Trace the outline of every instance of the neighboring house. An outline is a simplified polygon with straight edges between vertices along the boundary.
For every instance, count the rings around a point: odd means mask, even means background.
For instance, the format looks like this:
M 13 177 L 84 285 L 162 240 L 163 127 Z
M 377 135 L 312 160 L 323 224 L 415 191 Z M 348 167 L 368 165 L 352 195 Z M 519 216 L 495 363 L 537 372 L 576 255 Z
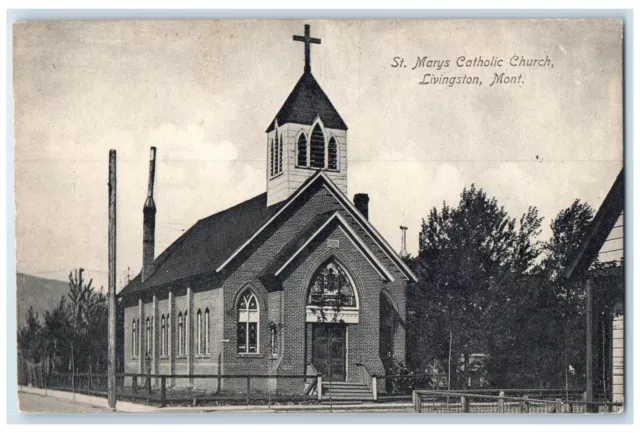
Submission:
M 586 374 L 588 399 L 603 398 L 617 402 L 624 402 L 624 171 L 621 170 L 593 220 L 587 235 L 576 256 L 565 272 L 565 277 L 585 281 L 587 310 Z
M 302 375 L 315 370 L 326 378 L 331 365 L 333 381 L 359 383 L 367 374 L 384 375 L 383 356 L 391 352 L 401 362 L 405 357 L 406 284 L 417 278 L 368 220 L 368 195 L 356 193 L 352 204 L 347 195 L 347 126 L 312 74 L 307 46 L 306 64 L 302 76 L 267 129 L 267 169 L 266 192 L 226 210 L 199 221 L 154 260 L 153 249 L 155 210 L 150 179 L 150 192 L 144 207 L 144 269 L 118 294 L 125 301 L 125 371 L 131 373 L 171 374 L 278 375 Z M 246 380 L 183 378 L 169 381 L 168 385 L 245 391 Z M 280 393 L 302 393 L 305 385 L 302 377 L 276 380 L 251 380 L 251 388 L 276 390 Z

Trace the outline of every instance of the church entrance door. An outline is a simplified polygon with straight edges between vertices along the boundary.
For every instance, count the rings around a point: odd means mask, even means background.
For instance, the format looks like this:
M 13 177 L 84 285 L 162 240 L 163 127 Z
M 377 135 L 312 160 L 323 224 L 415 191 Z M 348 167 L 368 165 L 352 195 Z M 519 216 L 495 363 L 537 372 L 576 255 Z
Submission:
M 312 363 L 319 373 L 328 379 L 331 371 L 332 381 L 346 381 L 346 326 L 338 324 L 313 324 L 313 331 L 312 354 Z

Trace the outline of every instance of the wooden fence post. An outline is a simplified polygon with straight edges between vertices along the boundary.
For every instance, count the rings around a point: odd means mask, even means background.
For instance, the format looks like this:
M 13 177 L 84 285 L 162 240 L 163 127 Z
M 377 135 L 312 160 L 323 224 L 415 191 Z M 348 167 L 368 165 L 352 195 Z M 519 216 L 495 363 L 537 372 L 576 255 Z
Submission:
M 322 401 L 323 395 L 323 390 L 322 377 L 323 376 L 319 375 L 317 377 L 317 390 L 318 400 L 321 401 Z
M 522 408 L 522 412 L 525 413 L 529 413 L 529 398 L 526 394 L 525 396 L 523 396 Z
M 251 404 L 250 403 L 250 378 L 248 375 L 247 380 L 247 405 Z
M 469 399 L 465 396 L 461 396 L 460 398 L 461 400 L 462 412 L 467 413 L 469 412 Z
M 146 387 L 147 391 L 147 403 L 151 402 L 150 401 L 151 391 L 151 378 L 149 372 L 147 375 Z
M 504 413 L 505 411 L 505 403 L 504 398 L 505 394 L 504 391 L 500 391 L 499 395 L 498 406 L 498 412 L 500 413 Z
M 166 405 L 166 378 L 165 376 L 161 376 L 160 385 L 160 393 L 161 407 L 165 407 Z
M 555 409 L 556 409 L 556 413 L 563 413 L 563 405 L 561 399 L 557 398 L 556 400 L 556 404 Z

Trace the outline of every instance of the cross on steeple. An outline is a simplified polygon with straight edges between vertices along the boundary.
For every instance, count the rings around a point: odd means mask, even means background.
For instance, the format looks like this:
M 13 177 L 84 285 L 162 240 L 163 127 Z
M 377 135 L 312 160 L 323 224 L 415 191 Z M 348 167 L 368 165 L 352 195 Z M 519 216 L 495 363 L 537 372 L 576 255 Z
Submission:
M 317 44 L 321 44 L 321 39 L 317 38 L 312 38 L 310 35 L 310 24 L 305 24 L 305 35 L 303 36 L 294 35 L 292 40 L 306 43 L 305 44 L 305 62 L 304 73 L 311 73 L 310 60 L 310 44 L 312 43 Z

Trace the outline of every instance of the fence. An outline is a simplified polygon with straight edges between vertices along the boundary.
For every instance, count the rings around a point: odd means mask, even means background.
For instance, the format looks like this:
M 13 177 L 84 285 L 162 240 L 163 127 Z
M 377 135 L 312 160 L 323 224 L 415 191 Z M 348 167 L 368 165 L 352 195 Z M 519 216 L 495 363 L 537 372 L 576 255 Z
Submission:
M 119 373 L 116 377 L 116 396 L 118 400 L 139 401 L 161 406 L 169 405 L 184 406 L 195 406 L 204 404 L 223 405 L 246 404 L 268 404 L 284 402 L 314 403 L 323 398 L 321 393 L 312 395 L 322 377 L 314 375 L 162 375 Z M 34 370 L 34 374 L 23 375 L 19 382 L 21 386 L 28 385 L 48 389 L 69 391 L 83 394 L 107 396 L 107 375 L 103 373 L 52 373 L 44 375 Z M 281 383 L 288 380 L 295 380 L 296 384 L 306 382 L 306 386 L 300 388 L 300 394 L 296 395 L 278 393 L 278 388 L 269 386 L 274 382 Z M 200 388 L 188 385 L 194 381 L 207 381 L 215 383 L 233 382 L 234 391 L 225 391 L 217 386 Z M 172 386 L 178 381 L 182 381 L 185 386 Z M 255 386 L 258 381 L 263 386 Z
M 413 397 L 414 410 L 420 413 L 570 413 L 619 412 L 623 407 L 622 403 L 617 403 L 602 401 L 596 401 L 574 400 L 566 398 L 567 394 L 565 389 L 564 398 L 556 396 L 558 390 L 507 390 L 513 394 L 521 394 L 516 396 L 508 396 L 504 390 L 500 391 L 497 395 L 491 390 L 481 393 L 458 391 L 443 391 L 413 390 Z M 541 397 L 526 395 L 537 393 Z M 575 396 L 574 390 L 571 399 Z

